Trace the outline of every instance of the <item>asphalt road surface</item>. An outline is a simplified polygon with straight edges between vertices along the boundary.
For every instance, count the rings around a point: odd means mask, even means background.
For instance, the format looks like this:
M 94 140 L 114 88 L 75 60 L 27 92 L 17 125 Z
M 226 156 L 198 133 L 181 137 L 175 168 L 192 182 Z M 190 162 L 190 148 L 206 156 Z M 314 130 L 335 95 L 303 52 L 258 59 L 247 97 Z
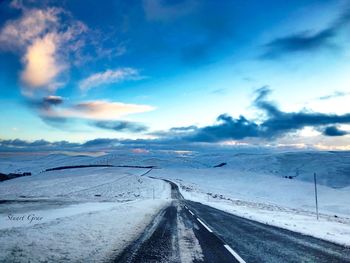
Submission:
M 286 230 L 242 218 L 202 204 L 186 200 L 182 196 L 176 184 L 167 181 L 171 186 L 173 201 L 170 206 L 161 211 L 138 239 L 126 249 L 112 262 L 208 262 L 213 263 L 242 262 L 299 262 L 350 262 L 350 249 L 325 241 Z

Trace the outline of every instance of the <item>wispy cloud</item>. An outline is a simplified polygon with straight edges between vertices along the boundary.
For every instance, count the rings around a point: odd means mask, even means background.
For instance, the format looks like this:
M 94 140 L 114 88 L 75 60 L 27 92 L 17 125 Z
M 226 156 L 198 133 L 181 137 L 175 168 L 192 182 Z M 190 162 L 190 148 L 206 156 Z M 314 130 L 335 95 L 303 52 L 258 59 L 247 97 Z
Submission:
M 350 92 L 334 91 L 336 92 L 334 92 L 331 94 L 319 97 L 318 99 L 322 100 L 326 100 L 336 98 L 345 96 L 350 95 Z
M 50 102 L 51 103 L 50 107 L 47 107 L 48 103 L 46 98 L 43 105 L 47 106 L 38 108 L 40 115 L 45 118 L 50 118 L 54 119 L 58 118 L 69 119 L 77 118 L 78 119 L 101 120 L 115 120 L 121 117 L 131 114 L 146 112 L 153 110 L 154 108 L 150 106 L 146 105 L 132 104 L 128 104 L 117 102 L 111 102 L 102 100 L 92 101 L 83 102 L 71 105 L 63 105 L 56 100 L 51 99 Z
M 48 8 L 43 10 L 34 8 L 35 9 L 24 9 L 21 16 L 19 18 L 7 21 L 3 27 L 0 32 L 0 43 L 2 48 L 5 49 L 14 50 L 25 49 L 35 41 L 35 40 L 44 36 L 53 29 L 57 29 L 59 22 L 59 16 L 63 9 L 55 8 Z
M 223 88 L 221 88 L 213 90 L 209 93 L 219 95 L 223 95 L 227 93 L 227 89 Z
M 137 80 L 142 78 L 144 77 L 140 76 L 139 71 L 135 69 L 131 68 L 118 68 L 120 69 L 115 69 L 113 70 L 109 69 L 103 72 L 96 73 L 82 80 L 79 85 L 81 90 L 87 90 L 102 85 L 114 83 L 117 83 L 128 80 Z
M 264 45 L 264 52 L 261 57 L 263 59 L 274 59 L 282 57 L 286 55 L 295 53 L 300 52 L 312 52 L 327 48 L 335 49 L 333 48 L 337 46 L 332 42 L 342 29 L 343 30 L 350 22 L 350 7 L 346 7 L 340 14 L 330 25 L 322 30 L 316 31 L 309 31 L 299 32 L 287 35 L 282 37 L 278 37 L 272 40 Z
M 124 132 L 137 133 L 144 132 L 148 130 L 148 127 L 143 124 L 135 122 L 125 121 L 100 121 L 92 123 L 93 126 L 103 129 L 112 130 L 118 132 Z
M 148 20 L 155 21 L 165 21 L 180 17 L 189 14 L 197 5 L 197 0 L 172 1 L 152 0 L 143 0 L 143 5 L 146 16 Z
M 335 30 L 331 29 L 327 29 L 322 31 L 314 33 L 315 32 L 305 32 L 299 33 L 292 35 L 275 39 L 265 45 L 266 52 L 263 54 L 262 58 L 272 59 L 277 58 L 285 54 L 299 52 L 312 51 L 327 47 L 332 47 L 331 39 L 335 36 Z

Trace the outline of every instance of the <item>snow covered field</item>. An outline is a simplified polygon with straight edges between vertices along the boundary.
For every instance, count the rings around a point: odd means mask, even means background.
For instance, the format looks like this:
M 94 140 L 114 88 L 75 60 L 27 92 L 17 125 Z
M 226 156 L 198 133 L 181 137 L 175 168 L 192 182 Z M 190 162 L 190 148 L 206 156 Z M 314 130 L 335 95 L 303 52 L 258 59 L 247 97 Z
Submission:
M 90 156 L 84 155 L 77 155 L 53 154 L 48 155 L 30 154 L 27 153 L 22 155 L 4 154 L 0 155 L 0 172 L 5 173 L 15 172 L 13 173 L 27 172 L 38 173 L 48 168 L 50 168 L 65 165 L 71 165 L 90 164 L 94 158 Z
M 0 211 L 0 262 L 40 262 L 49 261 L 100 262 L 112 258 L 142 233 L 143 229 L 149 224 L 157 212 L 169 202 L 170 194 L 170 186 L 162 181 L 139 176 L 148 170 L 142 169 L 104 168 L 83 168 L 39 173 L 32 176 L 5 181 L 0 184 L 0 198 L 1 202 Z
M 46 214 L 51 214 L 50 218 L 41 223 L 32 223 L 26 222 L 27 225 L 13 227 L 0 230 L 1 237 L 0 242 L 1 249 L 0 258 L 0 262 L 62 262 L 66 261 L 75 262 L 100 262 L 112 259 L 115 256 L 125 247 L 142 233 L 144 228 L 150 223 L 154 215 L 166 204 L 166 200 L 144 200 L 121 204 L 112 203 L 107 206 L 104 203 L 101 210 L 95 210 L 100 204 L 91 204 L 90 210 L 86 210 L 80 211 L 73 215 L 69 213 L 64 215 L 58 210 L 44 212 L 40 210 L 30 212 L 45 218 Z M 59 217 L 55 216 L 56 211 Z
M 89 156 L 69 156 L 62 154 L 56 154 L 45 156 L 0 156 L 0 172 L 32 172 L 32 176 L 22 177 L 6 181 L 0 182 L 0 261 L 10 262 L 23 261 L 76 261 L 93 262 L 111 259 L 137 237 L 150 222 L 156 213 L 170 202 L 170 186 L 162 180 L 153 179 L 146 176 L 170 179 L 178 184 L 185 198 L 212 206 L 240 216 L 343 244 L 350 245 L 350 152 L 317 152 L 263 153 L 259 154 L 228 152 L 201 153 L 182 151 L 171 152 L 125 151 L 95 157 Z M 102 167 L 72 169 L 42 172 L 46 169 L 61 166 L 91 164 L 134 165 L 154 165 L 159 168 L 142 177 L 149 169 Z M 312 177 L 314 170 L 318 175 L 320 185 L 318 184 L 320 220 L 316 220 Z M 223 162 L 227 163 L 222 168 L 212 167 Z M 284 177 L 295 176 L 292 180 Z
M 128 201 L 138 199 L 153 198 L 153 188 L 156 192 L 157 198 L 162 198 L 167 196 L 168 185 L 161 181 L 139 176 L 148 171 L 150 169 L 116 168 L 81 168 L 79 169 L 72 169 L 53 171 L 35 174 L 35 175 L 2 182 L 0 186 L 0 199 L 11 199 L 20 197 L 33 198 L 55 198 L 85 201 Z

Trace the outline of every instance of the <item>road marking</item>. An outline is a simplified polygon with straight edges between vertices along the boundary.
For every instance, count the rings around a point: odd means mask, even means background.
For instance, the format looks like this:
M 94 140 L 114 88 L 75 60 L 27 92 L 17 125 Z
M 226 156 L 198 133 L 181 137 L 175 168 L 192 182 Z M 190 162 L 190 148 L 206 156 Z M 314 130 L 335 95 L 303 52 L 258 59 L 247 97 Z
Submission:
M 234 257 L 239 263 L 246 263 L 230 246 L 226 244 L 224 244 L 224 246 Z M 197 221 L 203 226 L 211 233 L 212 233 L 216 236 L 213 232 L 200 218 L 196 217 Z M 189 211 L 192 216 L 195 216 L 193 212 L 186 206 L 184 207 Z
M 208 231 L 212 233 L 213 231 L 202 221 L 198 218 L 197 219 Z
M 235 259 L 241 263 L 246 263 L 231 247 L 229 245 L 225 244 L 224 246 L 235 258 Z

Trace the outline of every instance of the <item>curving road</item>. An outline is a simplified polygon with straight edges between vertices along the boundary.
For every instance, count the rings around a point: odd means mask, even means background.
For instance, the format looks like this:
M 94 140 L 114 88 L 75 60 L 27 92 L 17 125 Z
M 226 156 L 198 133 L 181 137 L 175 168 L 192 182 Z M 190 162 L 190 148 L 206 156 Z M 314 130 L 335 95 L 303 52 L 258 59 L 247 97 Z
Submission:
M 279 228 L 263 224 L 236 216 L 214 208 L 199 203 L 186 200 L 182 197 L 177 185 L 170 181 L 166 180 L 171 186 L 173 202 L 156 216 L 152 223 L 136 241 L 127 248 L 112 262 L 208 262 L 212 263 L 241 262 L 328 262 L 350 262 L 350 249 L 322 240 Z

